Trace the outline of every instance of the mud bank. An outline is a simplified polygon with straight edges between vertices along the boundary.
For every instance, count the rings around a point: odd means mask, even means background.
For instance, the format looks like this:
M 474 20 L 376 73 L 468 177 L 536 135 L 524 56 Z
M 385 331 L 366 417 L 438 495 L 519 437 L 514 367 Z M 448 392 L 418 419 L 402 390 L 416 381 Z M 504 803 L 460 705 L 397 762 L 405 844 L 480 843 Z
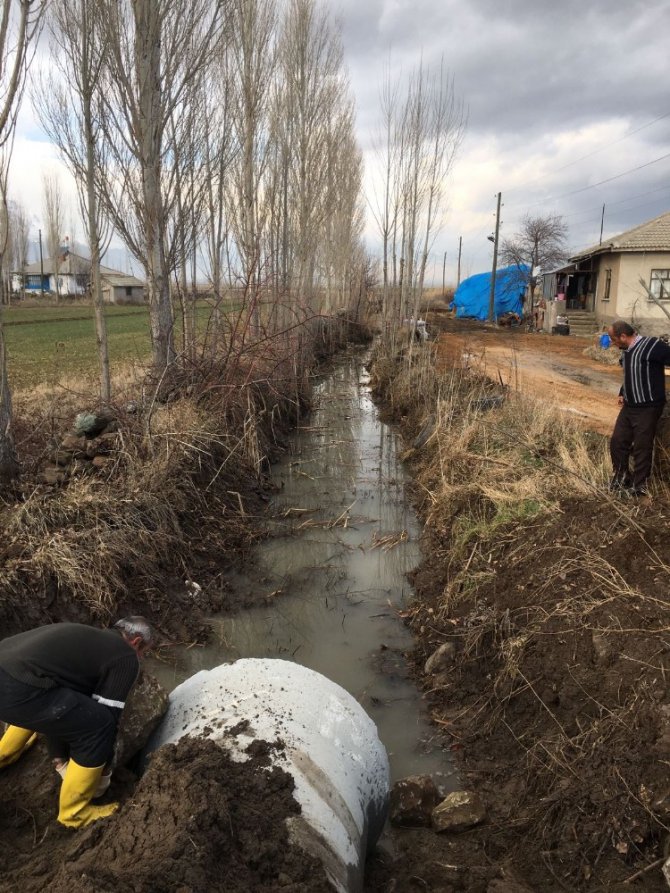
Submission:
M 417 483 L 417 506 L 425 521 L 424 560 L 414 579 L 418 601 L 407 619 L 416 637 L 415 665 L 438 724 L 459 761 L 465 786 L 480 793 L 488 809 L 485 823 L 467 832 L 440 836 L 425 830 L 395 831 L 396 857 L 371 866 L 370 890 L 581 891 L 667 890 L 661 871 L 670 820 L 670 744 L 669 629 L 670 540 L 668 536 L 667 468 L 658 465 L 653 499 L 649 502 L 617 501 L 607 491 L 602 441 L 564 431 L 558 438 L 519 402 L 506 409 L 502 401 L 482 400 L 482 383 L 449 369 L 441 382 L 427 356 L 415 360 L 415 369 L 383 355 L 372 375 L 389 412 L 403 427 Z M 425 659 L 446 642 L 454 643 L 454 665 L 438 676 L 425 674 Z M 582 452 L 580 480 L 565 447 Z M 532 490 L 539 479 L 546 491 Z
M 361 326 L 319 318 L 292 334 L 248 343 L 231 331 L 219 354 L 203 356 L 185 367 L 175 365 L 157 382 L 143 380 L 115 393 L 115 404 L 100 409 L 95 394 L 67 392 L 45 398 L 41 391 L 17 403 L 14 424 L 23 473 L 14 491 L 0 493 L 0 626 L 4 635 L 59 619 L 102 624 L 123 614 L 142 613 L 155 621 L 167 639 L 190 643 L 207 638 L 203 616 L 239 607 L 237 594 L 221 580 L 220 565 L 241 562 L 251 544 L 264 534 L 264 510 L 269 498 L 267 472 L 297 421 L 309 411 L 311 378 L 325 360 L 351 340 L 367 340 L 367 331 Z M 104 434 L 76 430 L 77 417 L 100 414 L 110 418 Z M 199 588 L 188 587 L 187 580 L 199 580 Z
M 59 780 L 39 744 L 12 768 L 0 774 L 0 796 L 4 804 L 0 819 L 0 891 L 34 893 L 161 893 L 215 891 L 238 893 L 278 891 L 320 893 L 331 890 L 320 865 L 290 844 L 284 820 L 299 811 L 293 796 L 293 778 L 268 762 L 268 751 L 281 743 L 253 742 L 247 763 L 233 762 L 221 748 L 207 740 L 187 739 L 159 750 L 136 788 L 131 774 L 115 781 L 105 800 L 121 799 L 121 809 L 110 818 L 80 831 L 67 830 L 55 822 Z

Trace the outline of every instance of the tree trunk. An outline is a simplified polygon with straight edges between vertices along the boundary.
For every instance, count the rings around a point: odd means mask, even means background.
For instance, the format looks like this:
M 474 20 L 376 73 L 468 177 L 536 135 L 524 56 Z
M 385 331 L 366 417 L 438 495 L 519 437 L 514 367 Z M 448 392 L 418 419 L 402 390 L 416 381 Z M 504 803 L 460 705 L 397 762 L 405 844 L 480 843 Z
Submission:
M 6 487 L 19 477 L 19 465 L 15 449 L 12 427 L 12 410 L 11 395 L 8 382 L 6 362 L 6 356 L 3 327 L 0 319 L 0 486 Z
M 161 187 L 161 146 L 160 129 L 157 123 L 161 113 L 161 31 L 158 11 L 152 3 L 142 2 L 134 6 L 136 43 L 135 52 L 139 90 L 138 102 L 141 121 L 139 132 L 141 136 L 141 169 L 144 221 L 144 236 L 146 244 L 146 269 L 149 300 L 152 347 L 152 360 L 156 371 L 161 372 L 174 361 L 173 324 L 165 251 L 164 232 L 165 219 Z
M 95 179 L 95 140 L 93 129 L 92 96 L 90 90 L 85 90 L 82 95 L 83 117 L 86 145 L 86 170 L 87 224 L 91 262 L 91 287 L 94 311 L 96 341 L 100 372 L 100 392 L 102 404 L 108 404 L 111 399 L 111 382 L 108 347 L 108 342 L 100 270 L 100 239 L 98 223 L 98 212 Z M 83 35 L 82 48 L 82 71 L 90 78 L 90 65 L 88 35 Z M 86 0 L 82 0 L 83 21 L 85 25 Z

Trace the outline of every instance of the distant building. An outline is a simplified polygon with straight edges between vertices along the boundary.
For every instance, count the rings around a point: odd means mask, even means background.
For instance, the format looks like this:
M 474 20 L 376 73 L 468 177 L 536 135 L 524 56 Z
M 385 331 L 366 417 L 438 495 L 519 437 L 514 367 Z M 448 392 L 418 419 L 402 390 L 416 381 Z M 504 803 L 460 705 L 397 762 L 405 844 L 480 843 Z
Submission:
M 569 264 L 543 275 L 543 296 L 548 301 L 562 300 L 572 323 L 581 311 L 594 317 L 595 327 L 599 328 L 618 318 L 631 321 L 647 334 L 660 334 L 670 330 L 670 321 L 661 308 L 649 298 L 646 288 L 670 310 L 670 211 L 660 216 L 582 251 L 569 258 Z
M 16 293 L 21 293 L 25 287 L 26 294 L 38 294 L 43 291 L 47 294 L 73 297 L 90 295 L 91 265 L 89 259 L 65 248 L 56 263 L 50 258 L 27 265 L 23 270 L 12 273 L 12 290 Z M 102 282 L 103 300 L 111 304 L 142 304 L 145 300 L 145 284 L 138 278 L 101 265 L 100 269 Z

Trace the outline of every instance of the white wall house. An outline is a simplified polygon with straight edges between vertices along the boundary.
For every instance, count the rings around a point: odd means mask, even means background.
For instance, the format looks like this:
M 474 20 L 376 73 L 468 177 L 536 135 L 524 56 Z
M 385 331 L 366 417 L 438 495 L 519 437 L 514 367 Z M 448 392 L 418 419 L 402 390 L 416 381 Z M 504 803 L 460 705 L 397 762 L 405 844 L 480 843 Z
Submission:
M 568 310 L 584 310 L 593 312 L 600 327 L 616 319 L 625 319 L 646 334 L 661 334 L 670 331 L 670 320 L 659 306 L 649 298 L 648 289 L 670 313 L 670 211 L 656 218 L 575 254 L 566 266 L 543 276 L 544 297 L 550 300 L 563 296 Z
M 57 259 L 46 258 L 28 265 L 21 271 L 12 272 L 12 291 L 18 295 L 25 289 L 26 294 L 37 295 L 43 293 L 53 296 L 70 297 L 90 295 L 90 260 L 65 248 Z M 101 265 L 100 269 L 102 282 L 103 300 L 107 303 L 119 304 L 123 303 L 142 304 L 145 300 L 145 286 L 141 279 Z

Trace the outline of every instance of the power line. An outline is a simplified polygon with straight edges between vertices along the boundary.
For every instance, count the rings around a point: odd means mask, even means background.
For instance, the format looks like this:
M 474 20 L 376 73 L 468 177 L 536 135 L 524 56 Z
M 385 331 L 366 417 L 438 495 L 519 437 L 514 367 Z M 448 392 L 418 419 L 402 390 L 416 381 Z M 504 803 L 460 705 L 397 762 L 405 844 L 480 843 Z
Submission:
M 670 112 L 668 112 L 628 132 L 616 140 L 611 141 L 572 161 L 556 169 L 531 180 L 518 186 L 511 187 L 505 192 L 508 194 L 543 180 L 599 153 L 614 146 L 654 124 L 670 116 Z
M 607 209 L 625 204 L 639 198 L 670 190 L 670 183 L 665 186 L 639 193 L 634 194 L 622 199 L 615 201 L 607 201 Z M 565 220 L 574 220 L 577 218 L 594 219 L 593 215 L 600 215 L 599 207 L 585 207 L 572 213 L 564 214 L 560 216 Z M 655 201 L 655 198 L 644 203 L 633 206 L 623 210 L 632 210 L 647 206 Z M 580 223 L 579 219 L 575 222 Z
M 564 198 L 581 193 L 621 178 L 637 171 L 645 168 L 664 160 L 670 157 L 670 153 L 666 153 L 658 158 L 622 172 L 618 174 L 595 183 L 578 189 L 552 196 L 546 197 L 535 202 L 525 204 L 526 208 L 531 207 Z

